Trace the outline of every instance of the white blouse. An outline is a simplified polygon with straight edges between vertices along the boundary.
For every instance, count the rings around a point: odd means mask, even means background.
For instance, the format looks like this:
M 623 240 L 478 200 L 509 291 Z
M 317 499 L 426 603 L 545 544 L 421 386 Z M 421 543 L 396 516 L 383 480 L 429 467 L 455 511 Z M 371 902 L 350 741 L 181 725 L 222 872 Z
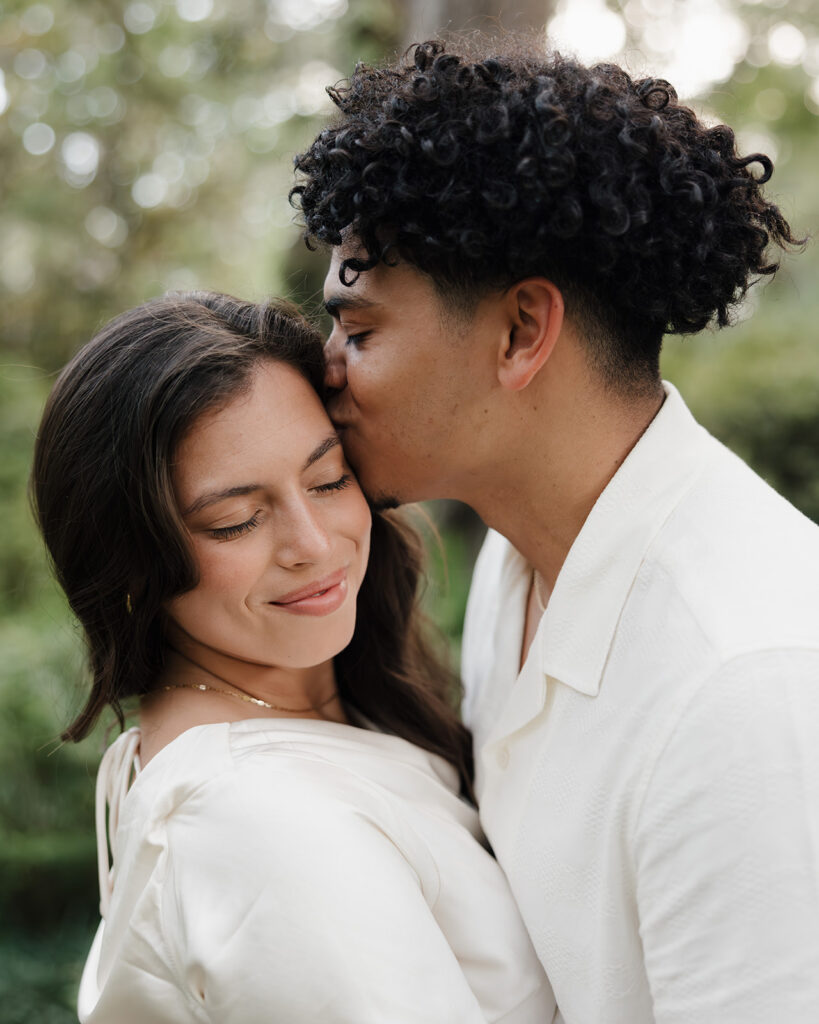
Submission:
M 447 762 L 399 738 L 343 724 L 312 720 L 255 719 L 192 727 L 160 751 L 140 772 L 137 757 L 139 729 L 124 732 L 105 754 L 97 781 L 97 820 L 101 859 L 101 923 L 83 974 L 78 1005 L 80 1020 L 89 1024 L 175 1024 L 179 1022 L 320 1024 L 549 1024 L 556 1015 L 554 999 L 498 865 L 484 847 L 475 811 L 457 796 L 456 772 Z M 114 866 L 109 871 L 105 824 L 105 800 Z

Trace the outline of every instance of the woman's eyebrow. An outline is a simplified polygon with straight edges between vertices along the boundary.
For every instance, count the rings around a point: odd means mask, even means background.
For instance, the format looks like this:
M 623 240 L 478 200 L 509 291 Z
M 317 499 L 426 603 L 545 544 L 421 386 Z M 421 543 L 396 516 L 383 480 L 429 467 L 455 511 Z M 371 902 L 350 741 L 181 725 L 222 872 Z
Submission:
M 182 513 L 183 518 L 201 511 L 205 508 L 222 500 L 238 496 L 244 496 L 263 489 L 261 484 L 248 484 L 231 487 L 218 491 L 209 492 L 196 498 Z M 304 471 L 341 443 L 338 435 L 334 432 L 318 444 L 306 459 L 301 471 Z
M 219 491 L 209 492 L 196 498 L 189 507 L 184 510 L 182 516 L 186 517 L 198 512 L 205 508 L 222 500 L 233 497 L 246 495 L 261 490 L 261 485 L 257 484 L 249 484 L 229 488 Z
M 306 470 L 330 451 L 341 444 L 340 439 L 337 433 L 334 432 L 317 445 L 305 461 L 302 471 Z

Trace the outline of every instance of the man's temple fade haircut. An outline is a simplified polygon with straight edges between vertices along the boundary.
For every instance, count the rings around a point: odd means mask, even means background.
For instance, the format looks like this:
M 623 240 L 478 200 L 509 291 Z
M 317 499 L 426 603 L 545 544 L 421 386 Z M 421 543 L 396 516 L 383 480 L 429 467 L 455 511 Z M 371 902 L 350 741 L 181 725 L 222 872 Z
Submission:
M 679 102 L 671 84 L 659 78 L 634 79 L 611 63 L 589 67 L 516 36 L 497 39 L 473 36 L 456 40 L 457 53 L 439 40 L 416 45 L 391 67 L 357 66 L 350 80 L 328 90 L 340 114 L 295 161 L 300 178 L 290 197 L 302 211 L 308 243 L 336 246 L 350 237 L 360 243 L 361 253 L 342 262 L 341 279 L 346 285 L 360 272 L 399 257 L 429 276 L 450 305 L 467 312 L 480 295 L 531 276 L 546 276 L 559 287 L 606 380 L 619 386 L 657 380 L 662 335 L 695 333 L 711 322 L 724 327 L 752 282 L 776 271 L 779 263 L 765 252 L 771 246 L 801 245 L 777 206 L 765 199 L 760 186 L 772 176 L 772 161 L 764 154 L 738 155 L 733 131 L 725 125 L 707 126 Z

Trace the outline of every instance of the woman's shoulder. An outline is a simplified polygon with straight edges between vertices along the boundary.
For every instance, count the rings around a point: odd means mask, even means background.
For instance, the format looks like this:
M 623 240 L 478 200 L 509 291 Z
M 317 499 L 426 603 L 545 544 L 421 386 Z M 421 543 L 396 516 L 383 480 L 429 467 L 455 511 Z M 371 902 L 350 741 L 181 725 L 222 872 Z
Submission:
M 440 758 L 397 737 L 334 722 L 307 720 L 249 719 L 245 721 L 199 725 L 186 730 L 161 749 L 136 776 L 130 796 L 151 817 L 166 820 L 178 812 L 214 813 L 225 805 L 246 807 L 250 802 L 259 810 L 247 820 L 248 827 L 270 814 L 319 806 L 324 814 L 351 812 L 391 816 L 396 799 L 451 810 L 455 815 L 460 804 L 454 790 L 456 773 Z M 116 742 L 125 744 L 130 732 Z
M 242 794 L 241 804 L 251 797 L 260 812 L 273 810 L 272 805 L 286 803 L 297 790 L 299 800 L 327 801 L 332 774 L 321 770 L 326 760 L 317 752 L 311 756 L 274 726 L 250 737 L 233 727 L 244 724 L 224 722 L 192 726 L 179 734 L 155 753 L 144 767 L 139 765 L 140 730 L 132 729 L 121 735 L 104 755 L 100 770 L 110 795 L 124 788 L 128 777 L 133 775 L 125 806 L 133 819 L 168 822 L 176 815 L 206 815 L 205 821 L 226 803 L 237 804 L 237 794 Z
M 182 797 L 162 822 L 174 860 L 183 865 L 194 857 L 205 871 L 227 860 L 254 876 L 274 868 L 280 878 L 311 876 L 322 866 L 331 867 L 345 849 L 364 872 L 379 870 L 385 856 L 399 855 L 431 902 L 437 893 L 436 838 L 443 827 L 454 828 L 468 842 L 477 832 L 477 814 L 457 797 L 438 758 L 396 737 L 330 722 L 254 719 L 227 725 L 211 736 L 212 726 L 199 727 L 180 737 L 172 763 L 168 757 L 157 782 L 165 794 L 177 789 Z M 170 779 L 170 772 L 178 773 L 176 783 Z M 178 783 L 184 778 L 184 795 Z
M 177 748 L 176 759 L 185 762 L 184 770 L 190 774 L 193 761 L 200 762 L 196 770 L 202 799 L 208 799 L 229 789 L 251 794 L 259 807 L 284 811 L 288 805 L 321 807 L 329 814 L 331 804 L 341 811 L 386 815 L 399 804 L 438 805 L 452 810 L 461 803 L 456 794 L 457 775 L 450 765 L 441 758 L 395 736 L 336 722 L 301 719 L 279 720 L 252 719 L 228 724 L 216 735 L 206 734 L 210 727 L 190 731 L 185 743 Z
M 175 864 L 197 862 L 206 874 L 226 862 L 257 877 L 261 865 L 274 866 L 282 875 L 298 878 L 306 868 L 348 849 L 362 866 L 380 862 L 387 847 L 408 865 L 430 902 L 436 898 L 439 856 L 453 841 L 459 849 L 480 836 L 476 811 L 460 799 L 455 790 L 456 774 L 444 760 L 400 738 L 362 728 L 326 721 L 252 719 L 238 722 L 199 725 L 185 731 L 159 751 L 137 775 L 119 817 L 120 848 L 159 844 Z
M 400 737 L 371 728 L 324 720 L 292 719 L 284 720 L 252 719 L 231 723 L 228 738 L 231 759 L 237 771 L 254 772 L 262 763 L 266 770 L 277 767 L 289 772 L 298 770 L 307 777 L 331 775 L 339 781 L 373 782 L 384 788 L 401 788 L 401 782 L 411 777 L 419 787 L 424 783 L 455 793 L 458 786 L 457 772 L 444 758 Z
M 228 722 L 188 728 L 159 749 L 143 767 L 140 762 L 140 749 L 145 747 L 140 728 L 133 728 L 122 734 L 105 753 L 100 770 L 113 769 L 122 782 L 123 773 L 131 767 L 122 762 L 133 750 L 133 780 L 128 793 L 128 802 L 139 805 L 143 812 L 166 818 L 194 792 L 210 784 L 232 769 Z
M 230 877 L 223 880 L 226 887 L 258 896 L 275 878 L 277 891 L 308 884 L 321 890 L 326 886 L 322 878 L 336 878 L 337 863 L 345 859 L 362 878 L 383 874 L 386 861 L 398 857 L 431 901 L 437 895 L 437 871 L 427 844 L 397 802 L 377 782 L 377 765 L 368 774 L 360 764 L 347 762 L 328 736 L 309 743 L 310 730 L 255 727 L 250 734 L 234 723 L 213 737 L 210 726 L 190 731 L 175 748 L 173 765 L 168 758 L 155 782 L 157 792 L 178 792 L 172 808 L 156 803 L 154 817 L 164 833 L 171 866 L 168 877 L 177 893 L 196 894 L 230 864 Z

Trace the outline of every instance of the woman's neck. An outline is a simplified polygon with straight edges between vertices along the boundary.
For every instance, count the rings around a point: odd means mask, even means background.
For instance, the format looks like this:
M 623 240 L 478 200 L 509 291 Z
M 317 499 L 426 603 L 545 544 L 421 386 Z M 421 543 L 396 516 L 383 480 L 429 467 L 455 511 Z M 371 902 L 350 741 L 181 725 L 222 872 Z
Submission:
M 337 693 L 333 663 L 329 661 L 304 669 L 286 669 L 243 662 L 192 643 L 179 643 L 179 638 L 174 638 L 174 646 L 168 648 L 165 665 L 154 689 L 141 700 L 140 725 L 142 736 L 140 759 L 143 766 L 163 747 L 189 728 L 200 725 L 239 721 L 256 718 L 307 719 L 348 723 L 348 717 Z

